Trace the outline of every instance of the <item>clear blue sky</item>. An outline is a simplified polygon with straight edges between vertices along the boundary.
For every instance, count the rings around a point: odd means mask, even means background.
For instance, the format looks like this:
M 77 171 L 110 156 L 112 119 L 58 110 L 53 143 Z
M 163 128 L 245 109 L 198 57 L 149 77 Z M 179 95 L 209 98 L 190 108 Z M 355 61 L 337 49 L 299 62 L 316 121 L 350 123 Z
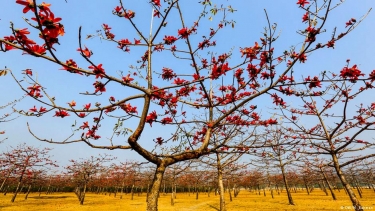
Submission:
M 276 52 L 280 53 L 292 46 L 300 47 L 304 39 L 295 32 L 304 26 L 301 22 L 303 11 L 297 8 L 296 0 L 275 1 L 271 0 L 260 1 L 246 0 L 233 0 L 231 1 L 212 1 L 226 4 L 230 3 L 237 12 L 231 16 L 237 22 L 234 29 L 228 28 L 215 38 L 219 44 L 214 50 L 220 53 L 228 50 L 233 46 L 237 52 L 239 47 L 252 46 L 259 38 L 267 23 L 263 9 L 267 10 L 271 23 L 277 23 L 280 37 L 275 46 Z M 101 24 L 106 23 L 113 27 L 113 32 L 120 38 L 138 38 L 126 20 L 120 19 L 112 15 L 112 9 L 119 4 L 117 0 L 105 1 L 71 0 L 67 3 L 63 0 L 51 0 L 52 9 L 57 17 L 63 18 L 66 34 L 60 38 L 61 46 L 56 46 L 58 55 L 63 61 L 72 58 L 78 62 L 83 68 L 88 66 L 76 50 L 78 46 L 78 27 L 83 25 L 83 36 L 94 34 L 96 30 L 101 29 Z M 92 149 L 83 144 L 59 145 L 53 145 L 42 143 L 34 139 L 27 131 L 26 122 L 29 122 L 36 134 L 48 139 L 63 140 L 70 134 L 70 125 L 74 123 L 75 118 L 56 119 L 51 112 L 46 118 L 41 119 L 33 117 L 21 117 L 9 123 L 0 123 L 0 131 L 5 130 L 6 134 L 0 136 L 9 138 L 6 142 L 0 145 L 0 151 L 4 150 L 9 146 L 24 142 L 34 146 L 46 146 L 54 148 L 53 152 L 54 158 L 64 164 L 69 159 L 76 159 L 100 153 L 109 153 L 117 156 L 120 160 L 133 159 L 142 159 L 131 150 L 123 151 L 119 150 L 111 151 Z M 318 73 L 323 70 L 338 72 L 345 64 L 346 59 L 350 58 L 353 64 L 357 64 L 362 71 L 367 73 L 375 69 L 375 52 L 374 31 L 375 15 L 373 10 L 362 24 L 344 39 L 337 43 L 335 49 L 324 49 L 312 54 L 304 65 L 297 65 L 300 74 L 306 75 L 310 72 Z M 6 66 L 14 71 L 18 78 L 22 78 L 21 71 L 29 67 L 38 75 L 38 79 L 57 99 L 61 104 L 76 100 L 79 107 L 88 102 L 83 98 L 77 98 L 77 92 L 84 92 L 92 89 L 93 79 L 78 77 L 60 70 L 57 65 L 24 55 L 18 50 L 0 54 L 0 68 Z M 116 70 L 128 71 L 128 66 L 138 59 L 137 49 L 132 48 L 132 54 L 124 53 L 116 49 L 116 45 L 95 39 L 83 40 L 84 44 L 94 51 L 93 62 L 102 63 L 106 70 L 115 74 Z M 345 24 L 350 18 L 360 19 L 370 8 L 375 6 L 375 2 L 371 0 L 348 0 L 328 16 L 326 37 L 330 36 L 332 26 L 337 25 L 339 31 L 344 30 Z M 0 6 L 0 37 L 11 35 L 9 27 L 11 20 L 17 28 L 24 28 L 28 25 L 23 21 L 22 17 L 30 18 L 30 14 L 23 14 L 21 5 L 16 4 L 12 1 L 8 1 Z M 142 31 L 147 35 L 150 22 L 151 9 L 146 0 L 126 1 L 124 6 L 136 12 L 135 21 Z M 0 78 L 0 88 L 2 92 L 0 100 L 0 106 L 24 94 L 10 76 Z M 196 1 L 184 0 L 182 6 L 187 23 L 191 24 L 197 13 Z M 178 26 L 174 18 L 167 21 L 173 27 L 165 29 L 166 34 L 176 35 Z M 160 67 L 168 65 L 177 67 L 178 63 L 169 64 L 169 60 L 159 58 L 154 60 L 155 65 Z M 31 100 L 26 100 L 16 107 L 26 110 L 38 104 Z M 142 139 L 147 139 L 151 133 L 155 133 L 159 128 L 155 127 L 142 135 Z M 107 97 L 112 95 L 121 97 L 122 89 L 105 95 Z M 10 110 L 1 110 L 0 114 L 4 114 Z M 82 123 L 78 119 L 77 124 Z

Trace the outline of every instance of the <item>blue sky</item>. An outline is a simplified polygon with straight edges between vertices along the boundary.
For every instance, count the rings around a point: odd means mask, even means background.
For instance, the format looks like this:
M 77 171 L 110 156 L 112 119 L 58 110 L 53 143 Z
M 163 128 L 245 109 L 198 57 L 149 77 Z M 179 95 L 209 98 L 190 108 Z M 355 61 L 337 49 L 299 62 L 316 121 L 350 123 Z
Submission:
M 277 23 L 277 29 L 280 33 L 280 37 L 274 46 L 277 54 L 294 46 L 299 49 L 304 39 L 295 32 L 306 26 L 300 21 L 304 12 L 298 8 L 295 1 L 280 1 L 268 0 L 262 1 L 240 0 L 230 1 L 216 1 L 218 5 L 222 3 L 229 4 L 238 11 L 229 17 L 237 22 L 233 29 L 229 27 L 223 30 L 215 39 L 220 44 L 213 49 L 219 53 L 225 52 L 233 47 L 237 53 L 239 47 L 252 46 L 261 37 L 263 30 L 267 23 L 264 8 L 268 13 L 271 23 Z M 83 37 L 89 34 L 95 34 L 96 30 L 100 29 L 103 23 L 109 24 L 118 38 L 127 38 L 131 40 L 138 37 L 127 21 L 112 15 L 112 9 L 119 4 L 117 0 L 105 1 L 71 0 L 67 3 L 63 0 L 51 0 L 52 8 L 56 16 L 61 17 L 67 34 L 60 38 L 61 46 L 56 46 L 57 54 L 63 61 L 72 58 L 83 67 L 89 66 L 76 50 L 78 46 L 78 29 L 81 25 Z M 44 138 L 62 140 L 70 135 L 70 125 L 74 123 L 74 118 L 57 119 L 50 116 L 42 119 L 21 117 L 9 123 L 0 123 L 0 131 L 5 130 L 5 136 L 9 138 L 6 142 L 0 145 L 0 151 L 5 150 L 8 146 L 23 142 L 36 146 L 46 146 L 54 148 L 53 153 L 56 160 L 66 163 L 68 159 L 76 159 L 100 153 L 109 153 L 117 156 L 119 160 L 134 159 L 141 159 L 137 154 L 129 150 L 124 151 L 118 150 L 111 151 L 91 149 L 83 144 L 59 145 L 53 145 L 42 143 L 34 139 L 27 131 L 26 122 L 29 122 L 33 130 Z M 355 30 L 342 40 L 337 43 L 335 49 L 324 49 L 313 53 L 305 64 L 295 65 L 301 77 L 309 74 L 314 75 L 323 70 L 338 72 L 344 67 L 346 59 L 350 58 L 353 64 L 357 64 L 362 71 L 367 73 L 375 69 L 375 62 L 373 58 L 375 54 L 374 30 L 375 16 L 373 11 L 368 16 Z M 92 88 L 93 79 L 67 74 L 56 65 L 27 55 L 23 55 L 19 50 L 0 54 L 0 68 L 7 67 L 13 70 L 18 78 L 22 79 L 21 70 L 31 68 L 38 75 L 38 79 L 57 99 L 62 104 L 75 100 L 79 106 L 88 102 L 85 97 L 78 98 L 77 92 L 84 92 Z M 116 49 L 116 45 L 95 39 L 83 39 L 84 44 L 94 51 L 93 59 L 94 63 L 102 63 L 106 70 L 111 70 L 115 76 L 117 70 L 127 72 L 131 64 L 135 62 L 144 51 L 133 48 L 130 54 L 122 52 Z M 329 15 L 326 27 L 327 31 L 321 38 L 327 40 L 331 34 L 333 26 L 337 26 L 338 32 L 345 30 L 345 23 L 351 18 L 360 19 L 375 3 L 370 0 L 348 0 Z M 13 22 L 16 28 L 24 28 L 28 25 L 23 21 L 22 17 L 30 18 L 30 14 L 23 14 L 21 5 L 9 1 L 0 8 L 0 37 L 10 35 L 9 22 Z M 151 6 L 147 4 L 147 0 L 125 1 L 125 7 L 137 12 L 134 20 L 143 33 L 148 34 L 151 14 Z M 10 76 L 0 77 L 0 89 L 3 90 L 0 105 L 3 105 L 24 94 Z M 195 19 L 199 13 L 195 1 L 184 0 L 181 5 L 186 22 L 189 26 Z M 174 19 L 170 19 L 166 28 L 163 33 L 176 36 L 181 24 Z M 158 67 L 169 66 L 178 67 L 180 63 L 171 61 L 162 57 L 156 57 L 153 64 Z M 33 106 L 38 104 L 31 100 L 25 100 L 16 108 L 27 110 Z M 119 99 L 126 90 L 117 89 L 120 87 L 109 87 L 114 91 L 104 94 L 106 98 L 114 93 Z M 146 139 L 151 134 L 162 131 L 160 127 L 152 127 L 141 138 Z M 210 22 L 201 25 L 202 29 L 209 26 Z M 362 101 L 369 101 L 372 99 L 364 97 Z M 213 22 L 217 21 L 218 17 L 214 17 Z M 258 101 L 259 105 L 268 106 Z M 0 115 L 10 110 L 1 111 Z M 77 125 L 82 122 L 77 119 Z M 106 129 L 111 131 L 111 126 Z

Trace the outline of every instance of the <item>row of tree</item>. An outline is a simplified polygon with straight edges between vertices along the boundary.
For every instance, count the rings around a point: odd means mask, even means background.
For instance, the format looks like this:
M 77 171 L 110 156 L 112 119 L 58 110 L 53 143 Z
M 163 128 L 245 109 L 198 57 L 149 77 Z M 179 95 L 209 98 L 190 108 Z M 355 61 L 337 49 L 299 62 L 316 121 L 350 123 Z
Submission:
M 275 194 L 287 194 L 289 204 L 294 205 L 292 194 L 298 191 L 304 191 L 309 195 L 315 188 L 319 188 L 336 200 L 335 191 L 343 191 L 347 192 L 331 165 L 315 157 L 305 155 L 303 159 L 290 159 L 286 157 L 276 157 L 270 153 L 264 156 L 260 155 L 256 166 L 249 163 L 243 163 L 233 158 L 233 152 L 230 159 L 220 155 L 216 155 L 217 160 L 212 162 L 207 161 L 210 159 L 215 160 L 215 156 L 208 156 L 204 159 L 172 165 L 167 169 L 159 191 L 163 194 L 170 193 L 172 207 L 177 193 L 195 194 L 197 200 L 200 193 L 220 195 L 220 209 L 225 211 L 225 201 L 224 196 L 227 192 L 232 202 L 232 197 L 236 197 L 241 190 L 250 191 L 263 196 L 270 194 L 273 199 Z M 135 194 L 150 193 L 150 186 L 152 182 L 154 167 L 146 163 L 131 161 L 123 163 L 116 162 L 116 158 L 106 155 L 77 160 L 71 160 L 69 165 L 60 170 L 55 162 L 50 159 L 48 148 L 39 149 L 22 144 L 11 150 L 1 154 L 0 191 L 5 194 L 12 192 L 11 202 L 14 202 L 18 193 L 24 192 L 26 200 L 30 192 L 36 192 L 50 194 L 54 192 L 74 192 L 77 196 L 79 203 L 83 206 L 86 192 L 113 194 L 122 198 L 124 194 L 130 194 L 132 201 Z M 357 162 L 353 165 L 348 166 L 344 171 L 349 183 L 355 188 L 360 198 L 362 198 L 362 189 L 371 189 L 375 191 L 375 179 L 373 175 L 375 168 L 375 159 L 371 162 Z M 257 158 L 253 155 L 253 161 Z M 276 158 L 275 162 L 270 161 Z
M 353 183 L 345 169 L 375 156 L 371 151 L 375 146 L 371 136 L 375 121 L 375 103 L 365 97 L 373 94 L 375 70 L 360 70 L 360 66 L 347 61 L 332 71 L 306 71 L 303 67 L 317 51 L 332 49 L 364 20 L 368 13 L 359 18 L 347 17 L 346 21 L 333 26 L 326 22 L 344 2 L 337 0 L 297 0 L 296 20 L 302 22 L 297 26 L 300 39 L 288 49 L 278 46 L 279 30 L 265 10 L 266 28 L 251 44 L 246 36 L 240 46 L 228 46 L 227 40 L 216 40 L 221 33 L 239 34 L 227 31 L 235 28 L 238 20 L 231 19 L 237 11 L 225 0 L 201 0 L 193 7 L 191 1 L 177 0 L 159 0 L 143 1 L 144 5 L 130 1 L 120 0 L 110 13 L 113 17 L 105 19 L 96 33 L 87 32 L 86 40 L 82 40 L 83 27 L 78 28 L 78 57 L 73 58 L 73 54 L 60 54 L 69 42 L 62 35 L 76 30 L 65 25 L 59 14 L 76 14 L 69 11 L 62 12 L 45 2 L 39 3 L 35 0 L 16 0 L 17 5 L 23 8 L 8 10 L 24 12 L 27 16 L 24 20 L 28 28 L 15 26 L 11 21 L 9 34 L 0 39 L 0 50 L 5 53 L 16 51 L 55 64 L 51 68 L 63 70 L 55 74 L 64 74 L 64 80 L 51 81 L 50 71 L 36 75 L 31 68 L 20 70 L 3 69 L 0 76 L 10 73 L 16 83 L 35 104 L 25 103 L 13 110 L 26 117 L 36 117 L 42 120 L 75 119 L 65 127 L 58 126 L 59 134 L 63 128 L 73 132 L 64 140 L 39 137 L 46 131 L 35 131 L 28 125 L 29 132 L 38 140 L 54 144 L 84 143 L 92 148 L 133 150 L 154 166 L 154 175 L 148 189 L 147 211 L 158 210 L 158 198 L 167 169 L 189 160 L 201 159 L 205 164 L 216 166 L 220 193 L 224 192 L 225 170 L 243 155 L 254 156 L 249 159 L 252 165 L 268 169 L 279 166 L 288 191 L 287 166 L 297 160 L 326 172 L 328 167 L 333 169 L 357 211 L 362 210 L 360 202 L 352 188 Z M 94 157 L 90 160 L 73 162 L 69 170 L 75 172 L 84 167 L 100 170 L 100 162 L 108 161 L 108 157 Z M 79 199 L 83 204 L 87 184 L 84 179 L 75 190 Z M 152 12 L 150 27 L 145 27 L 144 15 L 136 15 Z M 91 38 L 108 43 L 108 47 L 95 46 Z M 81 2 L 68 2 L 68 10 L 82 7 L 78 6 Z M 91 17 L 92 13 L 82 15 L 85 11 L 79 11 L 80 17 Z M 88 180 L 95 172 L 82 176 Z M 21 188 L 21 176 L 15 192 Z M 27 174 L 27 168 L 16 171 Z M 26 65 L 39 65 L 25 60 Z M 225 210 L 224 197 L 220 209 Z M 294 204 L 289 191 L 289 203 Z M 301 42 L 301 49 L 294 46 Z M 66 96 L 73 98 L 66 102 Z

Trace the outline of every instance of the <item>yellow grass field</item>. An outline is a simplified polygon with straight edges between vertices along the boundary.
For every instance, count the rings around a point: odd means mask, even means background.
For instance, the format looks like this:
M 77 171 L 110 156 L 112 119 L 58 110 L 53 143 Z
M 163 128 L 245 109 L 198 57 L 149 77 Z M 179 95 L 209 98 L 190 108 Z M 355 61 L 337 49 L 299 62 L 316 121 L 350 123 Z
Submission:
M 11 203 L 10 201 L 12 193 L 5 196 L 0 195 L 0 210 L 3 211 L 51 211 L 55 210 L 68 211 L 82 210 L 83 211 L 132 211 L 145 210 L 146 206 L 145 199 L 145 193 L 139 196 L 135 195 L 134 200 L 130 200 L 130 194 L 124 195 L 121 200 L 118 194 L 116 199 L 113 194 L 111 196 L 98 194 L 88 193 L 86 197 L 84 205 L 80 205 L 74 193 L 54 193 L 49 195 L 43 194 L 39 198 L 37 194 L 31 193 L 28 199 L 24 200 L 24 194 L 19 194 L 15 202 Z M 343 190 L 340 192 L 336 191 L 337 201 L 332 200 L 331 196 L 326 196 L 324 192 L 316 189 L 308 196 L 306 192 L 300 191 L 293 194 L 293 198 L 296 205 L 294 206 L 288 205 L 285 191 L 279 195 L 275 194 L 274 200 L 268 191 L 266 198 L 263 194 L 259 195 L 242 190 L 237 197 L 230 203 L 228 192 L 226 195 L 227 211 L 243 211 L 252 210 L 259 211 L 263 210 L 276 211 L 309 210 L 313 211 L 322 210 L 353 210 L 350 201 Z M 165 195 L 161 194 L 159 202 L 159 211 L 191 211 L 195 210 L 204 211 L 215 211 L 219 210 L 219 198 L 212 192 L 209 197 L 206 193 L 201 193 L 198 200 L 195 199 L 195 194 L 177 193 L 177 197 L 175 201 L 175 205 L 171 207 L 169 194 Z M 361 202 L 366 210 L 375 210 L 375 192 L 364 188 Z

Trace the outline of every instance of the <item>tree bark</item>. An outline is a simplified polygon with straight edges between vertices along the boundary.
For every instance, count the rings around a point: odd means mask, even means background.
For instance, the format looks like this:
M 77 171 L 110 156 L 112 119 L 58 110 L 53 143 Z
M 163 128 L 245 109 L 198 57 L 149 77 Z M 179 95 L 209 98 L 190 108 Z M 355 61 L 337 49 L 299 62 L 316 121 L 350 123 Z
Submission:
M 310 194 L 309 188 L 305 177 L 303 177 L 304 184 L 308 195 Z
M 349 196 L 350 199 L 356 211 L 363 211 L 362 207 L 359 201 L 355 195 L 350 185 L 347 181 L 343 173 L 339 164 L 338 158 L 337 158 L 336 154 L 331 154 L 333 163 L 334 163 L 334 167 L 339 178 L 345 190 Z
M 280 159 L 280 166 L 282 173 L 284 183 L 288 198 L 289 204 L 291 205 L 295 205 L 291 194 L 290 191 L 287 179 L 285 173 L 284 165 L 282 163 Z
M 325 173 L 321 167 L 320 170 L 322 174 L 329 189 L 332 197 L 334 199 L 332 200 L 337 200 L 334 192 L 333 191 L 333 190 L 329 181 L 328 180 L 328 179 Z
M 220 211 L 226 211 L 225 200 L 224 191 L 223 178 L 221 166 L 220 169 L 218 165 L 218 185 L 219 189 L 220 205 Z
M 163 177 L 166 168 L 163 163 L 158 165 L 155 172 L 154 177 L 149 195 L 148 194 L 147 205 L 147 211 L 157 211 L 158 209 L 158 198 Z
M 13 196 L 11 200 L 12 204 L 14 202 L 17 195 L 19 191 L 19 188 L 22 182 L 23 176 L 26 170 L 26 167 L 23 168 L 25 169 L 23 169 L 19 178 L 18 184 Z
M 85 182 L 82 193 L 81 192 L 80 201 L 80 205 L 83 205 L 85 197 L 86 187 L 87 189 L 87 183 Z
M 26 201 L 30 192 L 31 188 L 32 185 L 30 184 L 28 188 L 27 192 L 25 196 L 25 199 Z

